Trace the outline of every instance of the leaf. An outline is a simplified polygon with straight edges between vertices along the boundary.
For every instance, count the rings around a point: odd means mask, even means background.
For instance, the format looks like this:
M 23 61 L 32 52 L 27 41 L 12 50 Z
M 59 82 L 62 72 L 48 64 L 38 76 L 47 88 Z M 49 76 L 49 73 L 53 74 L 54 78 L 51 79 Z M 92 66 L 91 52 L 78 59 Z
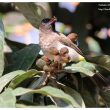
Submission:
M 96 102 L 94 98 L 89 91 L 85 89 L 86 90 L 83 90 L 81 94 L 82 94 L 83 99 L 86 105 L 86 107 L 97 107 L 96 104 Z
M 92 72 L 96 69 L 95 68 L 94 64 L 84 61 L 82 61 L 76 64 L 72 64 L 71 66 L 66 66 L 65 69 L 69 71 L 68 72 L 74 73 L 79 72 L 80 72 L 88 76 L 92 76 L 96 73 Z
M 0 78 L 0 93 L 2 90 L 12 79 L 18 75 L 20 75 L 24 73 L 25 73 L 25 71 L 19 70 L 18 71 L 14 71 L 7 74 L 1 77 Z
M 108 70 L 109 72 L 110 70 L 110 56 L 108 55 L 100 55 L 102 56 L 89 57 L 87 57 L 87 59 L 88 61 L 96 64 Z
M 101 54 L 101 48 L 98 42 L 98 40 L 97 42 L 94 38 L 90 37 L 87 37 L 86 39 L 88 46 L 89 50 L 92 52 L 93 52 L 97 54 Z
M 8 72 L 14 71 L 17 70 L 28 70 L 32 65 L 39 53 L 40 49 L 39 45 L 35 44 L 30 44 L 32 45 L 29 45 L 26 47 L 12 54 L 12 56 L 10 58 L 12 62 L 12 64 L 6 67 L 6 69 L 5 73 Z
M 91 77 L 85 77 L 87 78 L 83 78 L 83 82 L 81 87 L 80 90 L 81 88 L 80 93 L 81 94 L 85 103 L 86 107 L 99 107 L 99 103 L 97 103 L 97 98 L 99 94 L 99 89 L 95 83 L 94 80 L 93 81 Z
M 42 73 L 38 71 L 33 69 L 34 70 L 30 70 L 26 72 L 25 73 L 18 76 L 13 79 L 9 85 L 9 87 L 13 88 L 14 89 L 15 88 L 23 81 L 36 75 L 38 75 Z
M 45 74 L 45 73 L 38 79 L 39 78 L 34 79 L 30 85 L 29 84 L 28 88 L 33 89 L 40 88 L 43 84 L 43 82 L 44 84 L 47 79 L 48 75 L 49 74 Z M 20 97 L 20 100 L 23 100 L 33 102 L 33 94 L 31 93 L 27 93 L 29 94 L 25 94 Z
M 7 89 L 1 94 L 0 95 L 0 108 L 8 108 L 6 107 L 11 108 L 15 108 L 16 98 L 13 94 L 13 90 L 9 88 Z
M 29 105 L 31 106 L 22 104 L 16 104 L 16 107 L 19 108 L 56 108 L 56 106 L 54 105 L 42 106 L 35 106 Z
M 26 45 L 22 43 L 17 42 L 6 39 L 5 40 L 7 44 L 11 49 L 13 52 L 17 51 L 25 47 L 26 47 Z
M 33 80 L 33 81 L 29 86 L 29 88 L 33 89 L 40 88 L 48 79 L 48 74 L 45 74 L 45 73 L 38 79 Z
M 76 100 L 79 105 L 83 108 L 85 108 L 85 104 L 81 96 L 78 92 L 71 88 L 66 86 L 63 86 L 63 89 L 65 92 L 66 93 L 73 97 L 74 99 L 75 100 Z
M 108 91 L 100 91 L 101 93 L 101 95 L 104 100 L 105 105 L 108 107 L 110 107 L 110 90 L 106 90 Z
M 4 27 L 1 19 L 0 22 L 0 76 L 1 76 L 4 70 L 4 38 L 5 36 Z
M 39 26 L 43 18 L 44 19 L 46 17 L 46 13 L 44 9 L 42 8 L 44 7 L 39 6 L 34 3 L 14 3 L 19 9 L 27 19 L 34 27 L 39 28 Z
M 22 88 L 20 87 L 16 89 L 13 91 L 15 95 L 15 96 L 19 96 L 27 93 L 39 93 L 45 95 L 49 95 L 56 98 L 59 98 L 70 104 L 74 107 L 81 107 L 72 97 L 65 93 L 63 91 L 56 88 L 50 87 L 51 86 L 48 86 L 44 87 L 40 89 L 35 90 Z

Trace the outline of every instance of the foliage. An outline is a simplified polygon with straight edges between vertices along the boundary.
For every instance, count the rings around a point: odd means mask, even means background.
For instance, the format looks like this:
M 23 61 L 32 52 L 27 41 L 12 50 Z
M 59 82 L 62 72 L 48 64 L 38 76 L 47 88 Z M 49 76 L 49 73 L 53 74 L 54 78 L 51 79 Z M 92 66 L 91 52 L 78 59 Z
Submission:
M 16 7 L 17 5 L 19 9 L 24 15 L 31 24 L 37 28 L 38 28 L 40 23 L 42 19 L 46 17 L 46 14 L 44 9 L 42 9 L 44 8 L 38 5 L 36 5 L 33 3 L 27 4 L 29 3 L 15 3 Z
M 3 34 L 0 34 L 0 47 L 1 51 L 0 56 L 0 75 L 2 75 L 0 78 L 0 107 L 15 107 L 19 108 L 28 107 L 82 107 L 80 108 L 89 107 L 110 107 L 110 102 L 109 85 L 104 85 L 102 84 L 103 80 L 99 80 L 96 76 L 98 76 L 100 71 L 98 69 L 96 64 L 110 71 L 110 56 L 103 56 L 105 55 L 95 57 L 91 57 L 90 62 L 84 61 L 77 63 L 72 62 L 71 64 L 67 64 L 64 68 L 60 73 L 56 74 L 52 77 L 41 69 L 39 69 L 35 63 L 38 58 L 42 56 L 39 55 L 40 47 L 36 44 L 20 47 L 22 45 L 18 43 L 11 42 L 8 44 L 11 48 L 15 47 L 17 49 L 11 49 L 14 51 L 11 53 L 3 54 L 4 31 L 2 27 L 3 27 L 2 23 L 0 23 L 0 32 Z M 34 15 L 29 18 L 29 16 L 27 16 L 27 12 L 29 12 L 28 14 L 32 11 L 35 15 L 34 11 L 34 4 L 30 2 L 29 7 L 27 3 L 23 4 L 17 3 L 16 4 L 21 10 L 28 20 L 36 27 L 38 27 L 39 23 L 39 19 L 41 20 L 39 17 L 45 17 L 40 15 L 39 16 L 38 18 L 37 14 L 36 17 L 38 19 L 33 20 L 32 18 Z M 2 56 L 5 56 L 7 62 L 5 66 L 4 65 L 4 57 Z M 37 25 L 36 25 L 30 21 L 37 21 Z M 35 13 L 38 14 L 38 12 Z M 25 9 L 28 8 L 27 10 Z
M 4 68 L 4 53 L 3 55 L 4 47 L 4 38 L 5 36 L 4 29 L 1 19 L 0 22 L 0 77 L 2 75 Z

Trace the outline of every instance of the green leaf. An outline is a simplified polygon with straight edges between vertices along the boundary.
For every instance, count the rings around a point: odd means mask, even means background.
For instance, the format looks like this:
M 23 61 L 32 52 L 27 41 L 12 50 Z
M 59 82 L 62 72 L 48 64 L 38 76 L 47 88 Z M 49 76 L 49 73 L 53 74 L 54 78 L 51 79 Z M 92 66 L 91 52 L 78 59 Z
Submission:
M 72 64 L 71 66 L 66 66 L 65 68 L 68 72 L 73 73 L 80 72 L 88 76 L 92 76 L 96 73 L 92 72 L 96 69 L 95 68 L 94 64 L 84 61 L 82 61 L 76 64 Z
M 34 70 L 30 70 L 26 72 L 25 73 L 18 76 L 13 79 L 9 85 L 9 87 L 13 88 L 13 89 L 17 86 L 23 81 L 36 75 L 38 75 L 42 73 L 38 71 L 33 69 Z
M 6 69 L 5 73 L 17 70 L 28 70 L 32 65 L 39 53 L 40 49 L 39 45 L 35 44 L 30 44 L 32 45 L 29 45 L 26 47 L 12 54 L 12 57 L 11 55 L 10 59 L 12 62 L 12 64 L 7 66 Z
M 0 93 L 4 87 L 15 77 L 18 75 L 24 74 L 25 72 L 26 71 L 19 70 L 18 71 L 14 71 L 9 73 L 5 75 L 0 78 Z
M 15 95 L 15 96 L 19 96 L 27 93 L 39 93 L 45 95 L 49 95 L 56 98 L 59 98 L 70 104 L 74 107 L 81 107 L 72 97 L 65 93 L 63 91 L 56 88 L 50 87 L 51 86 L 47 86 L 45 87 L 44 87 L 40 89 L 34 90 L 30 89 L 20 88 L 20 87 L 16 89 L 13 91 Z
M 104 100 L 104 102 L 107 107 L 110 107 L 110 90 L 106 90 L 108 91 L 101 91 L 101 95 Z
M 49 75 L 44 73 L 42 76 L 33 80 L 28 87 L 28 88 L 33 89 L 40 88 L 43 84 L 44 82 L 45 84 L 46 79 L 47 81 L 48 76 Z M 27 93 L 29 94 L 25 94 L 20 97 L 20 100 L 23 100 L 33 102 L 33 94 L 31 93 Z
M 1 76 L 4 70 L 4 38 L 5 36 L 4 27 L 1 19 L 0 22 L 0 76 Z
M 66 93 L 73 97 L 74 101 L 75 99 L 79 105 L 83 108 L 85 108 L 85 104 L 81 96 L 78 92 L 71 88 L 66 86 L 63 86 L 63 89 L 65 92 Z
M 56 108 L 56 106 L 54 105 L 42 106 L 35 106 L 29 105 L 31 106 L 22 104 L 16 104 L 16 107 L 19 108 Z
M 0 108 L 8 108 L 6 107 L 11 108 L 15 108 L 16 98 L 13 93 L 13 90 L 9 88 L 7 89 L 1 94 L 0 95 Z
M 44 19 L 46 17 L 46 13 L 44 9 L 40 6 L 39 6 L 34 3 L 15 3 L 15 4 L 19 9 L 22 14 L 23 12 L 23 14 L 27 19 L 34 27 L 39 28 L 39 26 L 43 18 Z
M 13 52 L 17 51 L 25 47 L 26 47 L 26 45 L 22 43 L 17 42 L 6 39 L 5 40 L 5 41 L 9 47 L 10 47 Z
M 108 55 L 100 55 L 102 56 L 89 57 L 87 57 L 87 60 L 100 66 L 108 70 L 109 72 L 110 70 L 110 56 Z
M 98 41 L 97 42 L 94 38 L 90 37 L 87 37 L 86 39 L 88 46 L 89 50 L 92 52 L 97 53 L 95 54 L 100 54 L 101 52 L 101 48 Z
M 85 103 L 86 107 L 100 107 L 98 102 L 96 101 L 98 101 L 99 89 L 92 78 L 90 77 L 85 77 L 87 78 L 83 78 L 83 83 L 81 85 L 80 91 L 79 91 L 82 96 Z
M 88 90 L 84 89 L 81 94 L 82 94 L 83 99 L 86 105 L 86 107 L 97 107 L 96 102 L 94 98 Z
M 33 89 L 38 88 L 40 88 L 43 84 L 44 83 L 46 82 L 48 78 L 48 74 L 46 74 L 44 73 L 43 75 L 38 78 L 40 79 L 37 79 L 33 80 L 33 81 L 29 86 L 29 88 Z

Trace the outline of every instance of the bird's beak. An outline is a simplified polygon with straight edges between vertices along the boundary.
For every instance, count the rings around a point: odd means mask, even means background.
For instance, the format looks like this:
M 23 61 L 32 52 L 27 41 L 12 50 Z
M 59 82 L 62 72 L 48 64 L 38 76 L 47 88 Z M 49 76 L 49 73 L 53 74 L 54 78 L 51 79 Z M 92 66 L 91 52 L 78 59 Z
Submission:
M 58 19 L 54 16 L 55 17 L 52 17 L 48 23 L 48 25 L 50 25 L 56 22 L 57 20 Z

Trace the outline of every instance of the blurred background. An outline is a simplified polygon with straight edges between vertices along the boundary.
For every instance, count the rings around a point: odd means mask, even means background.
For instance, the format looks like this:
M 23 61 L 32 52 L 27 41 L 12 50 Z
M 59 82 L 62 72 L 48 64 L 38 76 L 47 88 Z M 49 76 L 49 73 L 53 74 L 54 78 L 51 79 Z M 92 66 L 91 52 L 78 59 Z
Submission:
M 96 55 L 105 54 L 109 54 L 110 56 L 110 10 L 108 9 L 104 10 L 104 8 L 109 8 L 110 5 L 106 6 L 110 3 L 86 3 L 80 2 L 82 3 L 76 2 L 65 2 L 47 3 L 42 3 L 38 2 L 40 3 L 34 3 L 41 6 L 46 10 L 47 14 L 48 17 L 56 16 L 58 20 L 58 21 L 56 24 L 56 30 L 65 34 L 66 35 L 67 35 L 72 32 L 77 33 L 78 35 L 78 43 L 80 48 L 85 54 Z M 28 45 L 33 43 L 34 44 L 38 44 L 39 42 L 39 30 L 33 27 L 25 18 L 13 4 L 14 3 L 0 3 L 0 17 L 2 17 L 6 33 L 6 39 L 16 42 L 19 42 Z M 6 50 L 10 51 L 12 50 L 7 47 L 6 46 Z M 102 8 L 101 4 L 106 4 Z

